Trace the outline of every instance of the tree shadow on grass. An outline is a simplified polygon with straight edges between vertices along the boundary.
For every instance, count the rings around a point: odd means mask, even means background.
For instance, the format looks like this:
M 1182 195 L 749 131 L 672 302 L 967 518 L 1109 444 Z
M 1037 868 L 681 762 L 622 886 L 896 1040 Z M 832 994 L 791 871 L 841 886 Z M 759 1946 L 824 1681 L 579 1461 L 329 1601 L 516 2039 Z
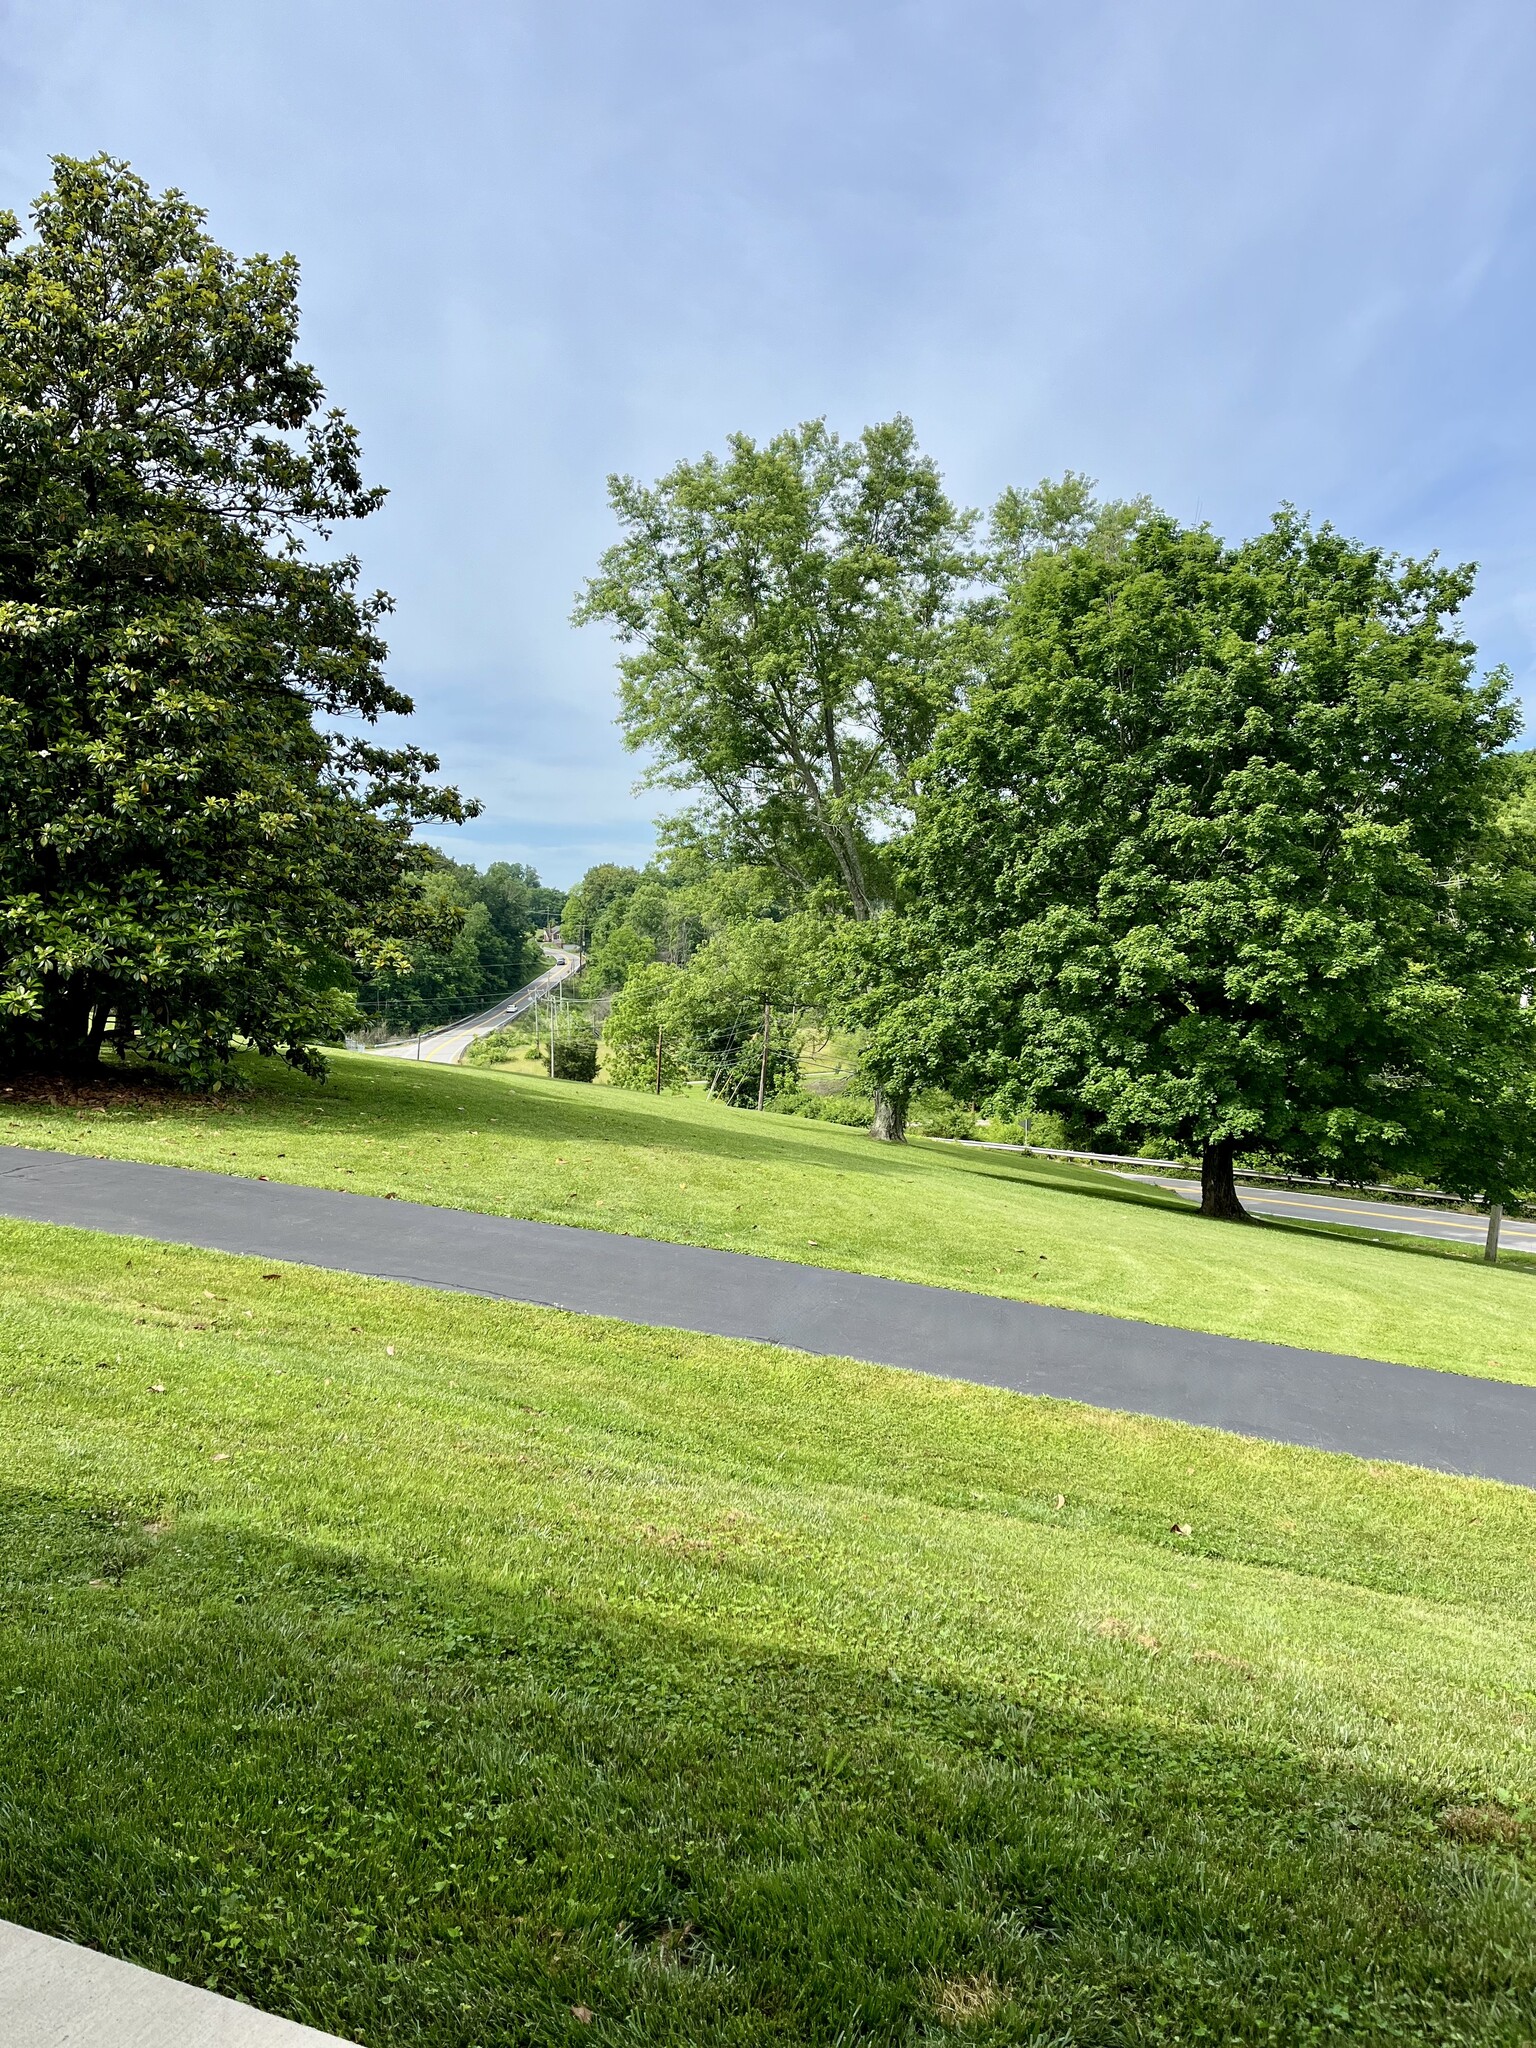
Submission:
M 251 1115 L 304 1102 L 331 1112 L 355 1111 L 368 1119 L 353 1126 L 339 1114 L 325 1128 L 338 1134 L 352 1128 L 379 1131 L 369 1085 L 377 1083 L 387 1098 L 381 1119 L 390 1132 L 407 1139 L 460 1132 L 459 1105 L 468 1093 L 501 1109 L 497 1136 L 527 1136 L 557 1142 L 719 1157 L 745 1164 L 779 1164 L 886 1177 L 920 1173 L 933 1164 L 934 1154 L 876 1143 L 853 1131 L 711 1104 L 707 1113 L 719 1123 L 657 1117 L 651 1096 L 632 1097 L 617 1089 L 474 1069 L 428 1069 L 425 1074 L 377 1075 L 349 1066 L 324 1085 L 279 1075 L 279 1085 L 246 1099 Z
M 1010 1170 L 997 1167 L 972 1165 L 968 1161 L 957 1169 L 968 1177 L 997 1181 L 1086 1200 L 1191 1216 L 1204 1221 L 1188 1203 L 1168 1190 L 1139 1188 L 1129 1184 L 1116 1184 L 1086 1175 L 1069 1177 L 1021 1168 Z
M 978 1166 L 967 1169 L 978 1177 L 1034 1186 L 1051 1192 L 1093 1201 L 1155 1209 L 1184 1217 L 1205 1229 L 1257 1228 L 1267 1232 L 1346 1242 L 1358 1248 L 1466 1264 L 1483 1262 L 1480 1245 L 1377 1230 L 1366 1224 L 1354 1225 L 1249 1211 L 1244 1225 L 1212 1224 L 1192 1201 L 1169 1190 L 1097 1184 L 1088 1178 L 1070 1179 Z M 1499 1264 L 1521 1272 L 1536 1272 L 1536 1255 L 1507 1250 L 1501 1251 Z
M 1368 1226 L 1333 1225 L 1316 1221 L 1268 1216 L 1253 1216 L 1251 1222 L 1282 1234 L 1344 1242 L 1354 1247 L 1403 1256 L 1434 1259 L 1453 1264 L 1481 1266 L 1484 1262 L 1480 1244 L 1413 1236 L 1403 1233 L 1372 1232 Z M 1498 1260 L 1498 1268 L 1526 1274 L 1536 1273 L 1536 1255 L 1503 1249 Z
M 678 2044 L 935 2041 L 963 2007 L 967 2038 L 993 2042 L 1519 2041 L 1536 1993 L 1536 1917 L 1509 1845 L 1457 1848 L 1436 1831 L 1437 1796 L 1364 1770 L 1320 1769 L 1288 1752 L 1069 1704 L 1047 1675 L 1006 1694 L 953 1677 L 760 1644 L 443 1567 L 410 1571 L 211 1523 L 161 1530 L 131 1501 L 80 1506 L 17 1491 L 0 1496 L 0 1550 L 12 1588 L 0 1637 L 0 1913 L 368 2042 L 371 2048 L 587 2038 Z

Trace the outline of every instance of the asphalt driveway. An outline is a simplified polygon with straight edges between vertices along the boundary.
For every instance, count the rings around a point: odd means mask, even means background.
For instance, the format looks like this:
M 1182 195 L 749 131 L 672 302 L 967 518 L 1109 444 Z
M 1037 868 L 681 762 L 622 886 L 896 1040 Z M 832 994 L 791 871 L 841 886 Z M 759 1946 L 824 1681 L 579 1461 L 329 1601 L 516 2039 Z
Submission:
M 193 1170 L 0 1147 L 0 1215 L 338 1270 L 732 1338 L 742 1338 L 1228 1430 L 1251 1436 L 1536 1486 L 1536 1388 L 1214 1335 L 745 1255 L 308 1187 L 254 1181 Z

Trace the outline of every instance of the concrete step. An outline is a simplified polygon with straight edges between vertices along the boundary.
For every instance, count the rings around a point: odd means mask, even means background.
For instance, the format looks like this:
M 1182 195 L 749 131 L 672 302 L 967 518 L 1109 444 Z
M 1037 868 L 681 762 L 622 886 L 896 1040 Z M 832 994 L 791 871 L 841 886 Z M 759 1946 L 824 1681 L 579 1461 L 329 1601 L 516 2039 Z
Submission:
M 335 2037 L 83 1947 L 0 1920 L 0 2040 L 6 2048 L 357 2048 Z

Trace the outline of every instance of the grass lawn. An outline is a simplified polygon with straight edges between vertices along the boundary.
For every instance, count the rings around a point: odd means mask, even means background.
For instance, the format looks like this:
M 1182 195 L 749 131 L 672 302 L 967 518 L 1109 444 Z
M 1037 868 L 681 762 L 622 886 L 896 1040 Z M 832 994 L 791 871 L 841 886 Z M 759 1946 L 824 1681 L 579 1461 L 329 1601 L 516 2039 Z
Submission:
M 1536 1601 L 1533 1495 L 781 1352 L 71 1231 L 0 1223 L 0 1912 L 383 2047 L 531 2043 L 1334 2043 L 1530 2043 L 1536 2002 Z M 596 1115 L 546 1095 L 524 1117 Z
M 1536 1261 L 1512 1255 L 1490 1270 L 1470 1248 L 1270 1221 L 1243 1228 L 1204 1222 L 1178 1197 L 1070 1165 L 919 1140 L 900 1149 L 830 1125 L 728 1109 L 691 1093 L 659 1098 L 499 1071 L 340 1055 L 324 1087 L 270 1064 L 250 1068 L 254 1092 L 225 1108 L 175 1098 L 95 1111 L 0 1099 L 0 1140 L 386 1194 L 767 1255 L 1048 1302 L 1174 1325 L 1536 1384 Z

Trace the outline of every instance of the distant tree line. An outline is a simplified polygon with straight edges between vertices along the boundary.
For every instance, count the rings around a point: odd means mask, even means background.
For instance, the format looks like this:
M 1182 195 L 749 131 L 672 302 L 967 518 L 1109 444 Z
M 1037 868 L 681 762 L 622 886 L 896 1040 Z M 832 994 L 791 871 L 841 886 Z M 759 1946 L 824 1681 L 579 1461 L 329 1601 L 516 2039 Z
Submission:
M 565 893 L 545 887 L 530 866 L 497 861 L 482 872 L 433 850 L 428 856 L 418 885 L 443 937 L 403 946 L 404 959 L 363 981 L 356 997 L 369 1027 L 401 1033 L 429 1027 L 487 1008 L 500 997 L 532 980 L 546 964 L 535 935 L 558 920 Z

